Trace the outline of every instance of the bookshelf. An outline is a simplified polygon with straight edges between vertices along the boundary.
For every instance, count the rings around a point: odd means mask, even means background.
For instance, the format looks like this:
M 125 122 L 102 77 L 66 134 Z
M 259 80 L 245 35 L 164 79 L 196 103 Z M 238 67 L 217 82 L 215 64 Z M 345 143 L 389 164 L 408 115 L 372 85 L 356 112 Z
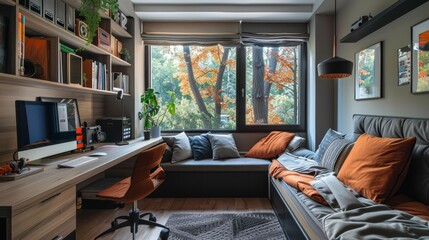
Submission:
M 75 49 L 84 49 L 76 53 L 86 58 L 92 58 L 103 63 L 106 67 L 107 78 L 111 83 L 112 79 L 112 72 L 117 70 L 113 68 L 119 68 L 126 73 L 133 73 L 132 67 L 133 58 L 128 62 L 93 44 L 87 44 L 86 40 L 82 39 L 71 32 L 51 22 L 23 6 L 18 4 L 17 1 L 7 0 L 0 0 L 0 8 L 4 8 L 13 13 L 7 14 L 9 18 L 17 20 L 17 14 L 18 12 L 25 16 L 25 30 L 26 36 L 50 38 L 58 38 L 59 42 Z M 79 85 L 60 83 L 60 79 L 51 79 L 50 82 L 45 80 L 34 78 L 23 77 L 19 75 L 18 70 L 17 47 L 13 48 L 8 48 L 13 50 L 8 52 L 8 70 L 4 73 L 0 73 L 1 81 L 4 83 L 22 85 L 28 83 L 27 85 L 35 87 L 48 87 L 52 89 L 56 88 L 63 90 L 68 88 L 72 91 L 81 91 L 86 93 L 106 95 L 116 94 L 113 90 L 112 83 L 108 84 L 109 90 L 102 90 L 87 88 Z M 124 47 L 128 49 L 133 49 L 133 35 L 123 28 L 106 14 L 100 10 L 102 21 L 100 25 L 104 30 L 122 42 Z M 9 36 L 15 36 L 13 40 L 7 39 L 8 45 L 12 45 L 18 38 L 18 25 L 15 21 L 10 21 Z M 65 2 L 76 8 L 81 4 L 81 0 L 66 0 Z M 50 75 L 56 75 L 59 70 L 54 67 L 49 71 L 53 71 Z M 132 75 L 130 76 L 130 85 L 133 81 Z M 135 24 L 132 19 L 131 24 Z
M 0 5 L 2 5 L 15 6 L 16 5 L 15 1 L 9 0 L 0 0 Z

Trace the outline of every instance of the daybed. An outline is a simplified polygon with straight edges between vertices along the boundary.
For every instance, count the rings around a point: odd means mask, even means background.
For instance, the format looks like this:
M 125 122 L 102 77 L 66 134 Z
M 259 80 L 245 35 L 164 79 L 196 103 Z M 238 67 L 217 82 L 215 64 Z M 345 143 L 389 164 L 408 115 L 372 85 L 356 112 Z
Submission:
M 254 158 L 244 156 L 254 144 L 267 135 L 267 133 L 234 133 L 232 134 L 241 157 L 215 160 L 209 159 L 196 160 L 192 158 L 171 164 L 171 156 L 167 156 L 165 161 L 164 159 L 160 166 L 165 170 L 167 177 L 165 183 L 151 196 L 158 197 L 268 197 L 269 178 L 267 176 L 269 164 L 272 162 L 268 159 Z M 299 136 L 305 137 L 305 133 L 295 133 Z
M 429 239 L 429 194 L 429 120 L 361 115 L 355 115 L 353 119 L 355 132 L 344 137 L 348 141 L 333 141 L 329 147 L 321 145 L 316 153 L 303 148 L 281 155 L 278 159 L 270 160 L 254 158 L 231 158 L 223 160 L 206 159 L 197 161 L 190 159 L 174 163 L 164 162 L 161 166 L 166 170 L 167 180 L 163 187 L 153 196 L 162 197 L 266 197 L 267 193 L 285 233 L 289 239 L 381 239 L 395 237 Z M 356 191 L 347 188 L 331 173 L 344 174 L 350 165 L 347 155 L 353 155 L 353 150 L 360 148 L 352 142 L 371 138 L 378 139 L 387 139 L 407 143 L 408 150 L 399 150 L 395 156 L 401 163 L 396 173 L 397 177 L 388 194 L 377 196 L 372 200 L 363 197 Z M 271 176 L 267 177 L 268 167 L 270 172 L 281 163 L 282 156 L 286 155 L 294 160 L 295 168 L 303 170 L 299 166 L 301 159 L 307 164 L 313 162 L 312 158 L 319 159 L 322 151 L 328 156 L 323 159 L 343 159 L 331 162 L 331 171 L 319 166 L 310 169 L 316 171 L 310 173 L 317 176 L 307 175 L 306 180 L 310 178 L 314 188 L 324 193 L 323 198 L 316 194 L 316 201 L 308 196 L 309 191 L 299 191 L 282 180 Z M 245 152 L 267 134 L 238 134 L 234 136 L 238 148 Z M 331 192 L 320 189 L 320 184 L 329 179 L 331 186 L 333 177 L 337 188 L 351 192 L 353 200 L 345 205 L 341 200 L 331 199 L 334 192 L 335 197 L 344 193 L 336 190 Z M 392 171 L 388 168 L 375 176 L 391 175 Z M 336 147 L 341 147 L 336 156 L 333 152 Z M 295 185 L 303 185 L 299 178 Z M 318 192 L 312 189 L 310 195 Z M 379 151 L 374 146 L 372 150 Z
M 353 119 L 355 137 L 365 133 L 374 136 L 386 138 L 399 138 L 416 137 L 416 142 L 412 151 L 409 169 L 402 186 L 395 186 L 398 191 L 385 202 L 388 206 L 376 203 L 374 208 L 382 208 L 385 213 L 394 213 L 398 215 L 383 218 L 378 212 L 365 219 L 367 213 L 363 210 L 358 213 L 359 221 L 353 218 L 357 215 L 347 215 L 347 210 L 337 210 L 319 203 L 313 200 L 282 180 L 270 177 L 269 197 L 285 233 L 289 239 L 328 239 L 327 234 L 330 238 L 341 239 L 378 239 L 406 237 L 410 238 L 409 232 L 413 232 L 412 239 L 429 239 L 429 226 L 427 221 L 422 220 L 422 218 L 429 219 L 429 120 L 361 115 L 355 115 Z M 395 220 L 405 217 L 400 224 L 391 224 L 391 229 L 378 226 L 384 221 Z M 421 217 L 415 217 L 401 211 L 389 210 L 389 208 L 403 210 Z M 346 215 L 344 219 L 335 219 L 336 215 Z M 408 232 L 402 236 L 398 236 L 398 231 Z M 349 225 L 345 227 L 340 225 L 350 220 Z M 358 211 L 367 207 L 362 207 L 350 211 Z M 399 170 L 406 172 L 407 166 Z M 333 237 L 332 231 L 336 231 Z M 339 230 L 340 226 L 345 228 Z

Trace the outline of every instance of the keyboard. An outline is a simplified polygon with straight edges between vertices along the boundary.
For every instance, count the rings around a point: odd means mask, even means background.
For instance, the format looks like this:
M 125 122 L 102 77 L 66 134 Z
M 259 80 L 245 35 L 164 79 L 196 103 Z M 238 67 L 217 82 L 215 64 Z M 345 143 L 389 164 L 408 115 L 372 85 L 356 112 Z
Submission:
M 85 164 L 89 163 L 98 159 L 99 158 L 95 157 L 84 156 L 82 157 L 76 158 L 62 163 L 58 164 L 58 167 L 73 168 L 78 167 Z

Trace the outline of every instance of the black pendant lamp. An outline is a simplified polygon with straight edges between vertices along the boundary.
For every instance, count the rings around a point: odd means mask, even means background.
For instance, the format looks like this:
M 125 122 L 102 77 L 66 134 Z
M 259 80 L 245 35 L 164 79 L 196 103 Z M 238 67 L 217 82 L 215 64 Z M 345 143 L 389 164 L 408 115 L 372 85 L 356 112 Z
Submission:
M 318 74 L 320 78 L 327 79 L 334 79 L 345 78 L 351 76 L 353 68 L 353 63 L 343 58 L 336 56 L 336 4 L 336 0 L 335 0 L 334 25 L 334 36 L 333 57 L 327 59 L 319 63 L 317 67 L 318 69 Z

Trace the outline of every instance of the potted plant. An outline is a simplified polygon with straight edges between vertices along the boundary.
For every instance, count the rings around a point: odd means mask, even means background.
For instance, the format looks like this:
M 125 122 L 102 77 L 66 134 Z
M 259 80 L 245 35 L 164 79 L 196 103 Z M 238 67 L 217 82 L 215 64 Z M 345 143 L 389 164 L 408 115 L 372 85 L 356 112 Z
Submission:
M 139 113 L 139 119 L 144 121 L 144 131 L 145 129 L 144 135 L 146 140 L 150 139 L 150 135 L 153 137 L 160 137 L 161 128 L 160 126 L 164 119 L 167 112 L 171 115 L 175 115 L 175 95 L 173 91 L 166 92 L 170 95 L 170 99 L 164 109 L 162 111 L 156 96 L 157 92 L 155 92 L 153 88 L 148 88 L 141 96 L 142 109 Z M 162 112 L 158 117 L 157 114 L 161 111 Z
M 85 22 L 88 26 L 89 30 L 88 34 L 87 45 L 91 44 L 101 21 L 101 17 L 99 11 L 101 10 L 105 12 L 109 10 L 112 16 L 116 15 L 119 9 L 118 0 L 82 0 L 81 4 L 78 9 L 79 13 L 81 17 L 85 18 Z
M 128 62 L 128 61 L 130 58 L 130 54 L 128 50 L 129 49 L 123 48 L 122 48 L 119 54 L 121 59 L 127 62 Z

